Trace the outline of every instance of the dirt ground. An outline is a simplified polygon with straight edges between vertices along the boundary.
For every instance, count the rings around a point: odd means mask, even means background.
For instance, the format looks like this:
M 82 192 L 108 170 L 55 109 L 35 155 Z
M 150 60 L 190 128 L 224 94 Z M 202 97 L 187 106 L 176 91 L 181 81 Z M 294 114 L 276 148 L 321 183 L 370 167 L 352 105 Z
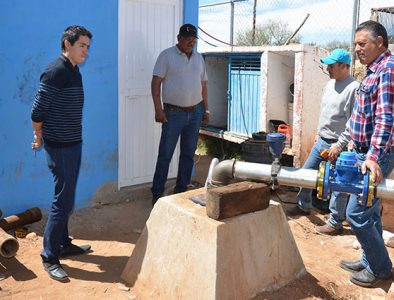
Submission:
M 72 257 L 61 261 L 70 278 L 69 282 L 62 283 L 50 279 L 42 267 L 39 254 L 42 246 L 42 235 L 46 216 L 39 222 L 27 226 L 31 233 L 25 239 L 18 239 L 20 247 L 15 258 L 7 259 L 0 257 L 0 271 L 5 277 L 0 283 L 0 299 L 109 299 L 140 299 L 133 291 L 126 288 L 121 282 L 120 276 L 149 215 L 151 208 L 149 190 L 147 186 L 131 189 L 122 189 L 119 193 L 113 185 L 109 185 L 94 198 L 91 207 L 76 211 L 70 219 L 70 232 L 74 236 L 76 244 L 91 243 L 93 251 L 86 255 Z M 349 228 L 340 236 L 324 236 L 316 233 L 315 226 L 321 225 L 328 216 L 315 209 L 310 216 L 292 219 L 288 221 L 306 268 L 307 274 L 277 291 L 259 295 L 255 299 L 375 299 L 394 299 L 394 284 L 390 281 L 383 282 L 379 287 L 370 289 L 358 287 L 349 282 L 349 273 L 338 267 L 339 259 L 358 259 L 360 251 L 353 248 L 354 237 Z M 197 162 L 194 184 L 198 187 L 204 184 L 209 159 L 202 159 Z M 296 194 L 294 189 L 280 188 L 278 192 L 281 200 L 294 203 Z M 392 260 L 394 261 L 394 248 L 388 248 Z M 280 201 L 274 194 L 271 199 Z M 284 208 L 290 205 L 283 203 Z M 170 189 L 173 183 L 169 182 Z

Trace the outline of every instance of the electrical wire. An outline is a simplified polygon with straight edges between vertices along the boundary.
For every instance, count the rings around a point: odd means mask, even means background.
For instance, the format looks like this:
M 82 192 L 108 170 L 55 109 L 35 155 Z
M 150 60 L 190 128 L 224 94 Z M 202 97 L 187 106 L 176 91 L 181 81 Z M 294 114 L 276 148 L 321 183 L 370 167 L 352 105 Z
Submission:
M 240 45 L 236 45 L 228 43 L 217 38 L 211 35 L 205 31 L 199 26 L 198 27 L 200 31 L 201 31 L 208 36 L 213 39 L 217 41 L 226 45 L 234 47 L 238 47 Z
M 242 117 L 244 128 L 246 132 L 247 136 L 249 136 L 249 132 L 248 127 L 246 123 L 245 111 L 244 110 L 243 99 L 241 79 L 241 68 L 239 68 L 238 73 L 238 84 L 240 101 L 240 105 Z
M 296 203 L 288 201 L 284 201 L 279 195 L 276 190 L 272 190 L 280 202 L 287 204 L 294 204 L 292 205 L 296 204 Z
M 199 40 L 201 40 L 209 45 L 214 47 L 218 47 L 218 46 L 211 43 L 202 38 L 201 35 L 198 35 Z

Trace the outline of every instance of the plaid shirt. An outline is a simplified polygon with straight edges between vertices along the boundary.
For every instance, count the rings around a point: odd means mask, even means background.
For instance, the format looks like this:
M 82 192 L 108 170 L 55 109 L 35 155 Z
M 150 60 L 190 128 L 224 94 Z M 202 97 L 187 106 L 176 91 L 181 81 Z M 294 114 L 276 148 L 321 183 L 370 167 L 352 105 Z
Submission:
M 352 139 L 355 143 L 356 147 L 369 147 L 366 159 L 372 160 L 377 162 L 385 152 L 389 151 L 392 143 L 392 138 L 394 131 L 393 117 L 394 95 L 394 57 L 388 49 L 378 57 L 372 64 L 367 67 L 367 75 L 361 83 L 356 94 L 355 103 L 349 123 L 349 132 Z

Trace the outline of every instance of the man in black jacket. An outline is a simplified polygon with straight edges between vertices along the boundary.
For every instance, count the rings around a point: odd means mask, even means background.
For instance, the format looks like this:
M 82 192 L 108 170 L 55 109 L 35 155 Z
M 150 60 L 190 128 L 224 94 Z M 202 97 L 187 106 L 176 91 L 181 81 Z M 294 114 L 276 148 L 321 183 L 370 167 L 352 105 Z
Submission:
M 84 98 L 82 79 L 78 66 L 84 62 L 88 54 L 92 34 L 82 26 L 70 26 L 63 32 L 61 40 L 62 54 L 46 68 L 40 78 L 40 86 L 33 105 L 31 115 L 34 138 L 32 145 L 34 151 L 44 146 L 48 165 L 52 173 L 55 187 L 54 197 L 45 229 L 43 240 L 43 249 L 41 255 L 44 267 L 52 279 L 63 281 L 68 280 L 68 276 L 59 262 L 59 258 L 74 255 L 83 254 L 90 250 L 90 245 L 78 246 L 72 244 L 68 231 L 68 221 L 74 207 L 76 186 L 81 162 L 82 138 L 82 113 Z

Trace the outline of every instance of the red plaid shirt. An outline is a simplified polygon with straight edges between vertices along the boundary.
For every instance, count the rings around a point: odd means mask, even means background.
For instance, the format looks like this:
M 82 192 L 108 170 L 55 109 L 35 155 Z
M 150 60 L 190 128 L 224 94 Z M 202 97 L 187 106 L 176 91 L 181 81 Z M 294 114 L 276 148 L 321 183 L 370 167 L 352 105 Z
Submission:
M 366 159 L 373 160 L 377 162 L 382 156 L 386 152 L 390 149 L 392 142 L 392 138 L 394 131 L 393 117 L 394 95 L 394 57 L 388 49 L 378 57 L 372 64 L 367 67 L 367 74 L 356 93 L 355 103 L 349 123 L 349 129 L 350 135 L 357 147 L 369 147 Z

